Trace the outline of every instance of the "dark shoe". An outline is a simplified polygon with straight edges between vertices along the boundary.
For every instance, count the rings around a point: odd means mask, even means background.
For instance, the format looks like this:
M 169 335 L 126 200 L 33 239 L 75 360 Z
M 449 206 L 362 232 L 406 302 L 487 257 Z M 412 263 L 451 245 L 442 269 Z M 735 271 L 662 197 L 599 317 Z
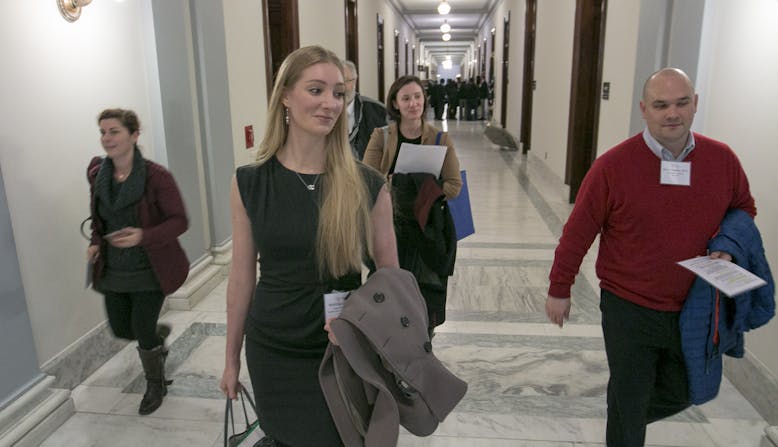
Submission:
M 164 372 L 165 357 L 167 353 L 164 349 L 162 345 L 150 350 L 145 350 L 138 347 L 139 356 L 142 363 L 147 383 L 146 391 L 140 404 L 138 412 L 142 415 L 147 415 L 153 413 L 162 403 L 164 397 L 167 393 L 167 386 L 171 384 L 173 380 L 166 380 Z

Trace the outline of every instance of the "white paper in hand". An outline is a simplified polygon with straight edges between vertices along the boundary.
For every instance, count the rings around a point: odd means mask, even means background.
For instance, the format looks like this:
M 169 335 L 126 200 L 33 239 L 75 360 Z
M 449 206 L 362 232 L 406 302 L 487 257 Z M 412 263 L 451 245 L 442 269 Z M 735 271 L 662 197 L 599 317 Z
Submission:
M 346 298 L 350 292 L 332 291 L 332 292 L 324 294 L 324 303 L 325 321 L 332 318 L 336 318 L 340 315 Z
M 707 282 L 728 296 L 733 297 L 768 284 L 757 276 L 732 262 L 721 259 L 711 258 L 706 255 L 681 261 L 677 263 L 690 270 Z
M 394 172 L 399 173 L 417 173 L 422 172 L 431 174 L 437 178 L 440 174 L 447 149 L 447 146 L 433 145 L 420 145 L 403 142 L 400 148 Z

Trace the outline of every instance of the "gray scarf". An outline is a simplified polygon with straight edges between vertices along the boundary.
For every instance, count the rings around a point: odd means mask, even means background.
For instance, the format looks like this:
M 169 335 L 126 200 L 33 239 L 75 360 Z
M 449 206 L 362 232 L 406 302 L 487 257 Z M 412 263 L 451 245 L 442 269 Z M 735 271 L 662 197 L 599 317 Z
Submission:
M 111 201 L 111 188 L 114 171 L 114 165 L 112 160 L 108 157 L 104 158 L 95 180 L 95 196 L 100 202 L 100 206 L 104 207 L 108 210 L 115 212 L 138 202 L 144 194 L 146 177 L 146 168 L 144 160 L 139 150 L 136 145 L 134 150 L 133 165 L 131 173 L 122 184 L 115 201 Z

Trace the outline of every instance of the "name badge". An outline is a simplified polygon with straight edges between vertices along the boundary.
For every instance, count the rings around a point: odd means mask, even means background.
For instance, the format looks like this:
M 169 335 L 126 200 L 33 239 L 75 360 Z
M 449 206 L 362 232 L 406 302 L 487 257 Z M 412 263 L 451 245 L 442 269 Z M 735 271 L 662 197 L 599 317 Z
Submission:
M 325 321 L 332 318 L 337 318 L 341 313 L 346 299 L 350 292 L 346 291 L 346 292 L 332 290 L 332 292 L 324 294 L 324 305 Z
M 680 162 L 666 161 L 662 160 L 661 163 L 660 183 L 666 185 L 673 185 L 690 186 L 690 180 L 691 162 Z

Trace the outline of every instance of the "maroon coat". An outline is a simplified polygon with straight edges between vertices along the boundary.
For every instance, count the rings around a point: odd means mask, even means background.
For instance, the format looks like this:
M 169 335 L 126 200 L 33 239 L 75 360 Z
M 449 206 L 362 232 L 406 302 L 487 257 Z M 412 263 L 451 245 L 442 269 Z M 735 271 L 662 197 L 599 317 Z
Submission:
M 178 289 L 186 280 L 189 270 L 189 262 L 185 253 L 177 238 L 188 229 L 188 220 L 181 195 L 170 172 L 162 166 L 144 158 L 146 171 L 144 194 L 136 206 L 138 220 L 143 231 L 141 245 L 144 249 L 164 295 L 169 295 Z M 105 233 L 103 223 L 96 211 L 94 183 L 103 160 L 103 157 L 93 157 L 87 170 L 87 177 L 90 184 L 90 207 L 92 219 L 91 245 L 100 245 L 100 253 L 93 270 L 93 285 L 97 283 L 103 272 L 106 253 L 106 240 L 102 237 Z

